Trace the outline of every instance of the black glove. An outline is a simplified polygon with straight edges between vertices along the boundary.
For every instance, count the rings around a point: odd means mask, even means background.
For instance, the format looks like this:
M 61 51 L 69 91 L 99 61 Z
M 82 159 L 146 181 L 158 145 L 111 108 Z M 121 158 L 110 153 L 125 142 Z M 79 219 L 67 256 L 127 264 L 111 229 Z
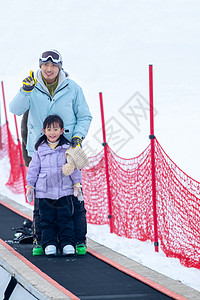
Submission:
M 71 140 L 72 144 L 72 148 L 76 148 L 74 147 L 79 146 L 82 148 L 82 139 L 80 137 L 76 136 L 74 136 L 74 138 L 73 136 Z
M 26 77 L 23 81 L 23 85 L 22 89 L 26 92 L 31 92 L 34 88 L 34 87 L 37 82 L 36 78 L 35 80 L 34 77 L 34 72 L 32 71 L 30 71 L 30 76 Z

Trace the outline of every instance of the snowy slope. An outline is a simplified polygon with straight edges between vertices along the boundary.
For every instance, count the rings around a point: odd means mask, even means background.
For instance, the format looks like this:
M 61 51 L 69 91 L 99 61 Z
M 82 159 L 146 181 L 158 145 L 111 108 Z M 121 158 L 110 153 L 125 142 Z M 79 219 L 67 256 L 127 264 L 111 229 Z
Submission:
M 199 135 L 200 121 L 199 115 L 200 109 L 200 57 L 200 18 L 200 2 L 196 0 L 168 0 L 164 2 L 157 0 L 84 0 L 35 0 L 32 4 L 24 0 L 1 0 L 0 21 L 1 38 L 0 43 L 0 79 L 4 81 L 7 106 L 18 90 L 21 85 L 22 79 L 28 75 L 30 70 L 37 71 L 39 54 L 43 51 L 50 48 L 56 48 L 63 54 L 64 68 L 69 73 L 71 78 L 82 86 L 93 116 L 92 126 L 85 142 L 85 148 L 91 155 L 97 153 L 102 149 L 101 142 L 101 124 L 98 93 L 103 92 L 105 115 L 109 145 L 119 155 L 123 157 L 135 157 L 148 145 L 149 126 L 148 105 L 149 94 L 148 75 L 148 64 L 154 65 L 155 134 L 162 146 L 167 153 L 182 170 L 195 179 L 200 181 L 200 164 L 199 153 L 200 139 Z M 94 239 L 113 248 L 138 261 L 155 269 L 160 265 L 159 271 L 166 274 L 200 290 L 200 286 L 196 279 L 200 272 L 182 267 L 176 260 L 166 258 L 163 253 L 155 254 L 152 245 L 123 239 L 106 234 L 108 228 L 89 226 L 89 236 Z M 4 187 L 5 178 L 1 178 L 0 193 L 9 196 L 17 201 L 24 201 L 23 196 L 15 196 Z M 15 135 L 14 121 L 13 116 L 8 112 L 11 130 Z M 5 123 L 1 95 L 1 122 Z M 7 163 L 2 161 L 3 166 L 7 168 L 7 173 L 0 176 L 5 176 L 9 174 Z M 130 112 L 130 107 L 135 110 Z

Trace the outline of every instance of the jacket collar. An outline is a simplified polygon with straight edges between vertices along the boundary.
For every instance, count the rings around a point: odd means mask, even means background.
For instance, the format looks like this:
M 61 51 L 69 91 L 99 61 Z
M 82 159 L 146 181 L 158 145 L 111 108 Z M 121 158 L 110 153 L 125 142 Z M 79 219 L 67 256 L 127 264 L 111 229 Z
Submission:
M 56 150 L 53 150 L 46 142 L 42 144 L 38 147 L 38 152 L 41 156 L 42 155 L 52 154 L 52 151 L 57 151 L 60 149 L 66 149 L 66 150 L 71 146 L 67 144 L 63 144 L 62 146 L 58 146 L 54 149 Z
M 58 84 L 54 92 L 55 93 L 66 79 L 68 79 L 68 73 L 63 70 L 61 70 L 58 75 Z M 43 89 L 46 92 L 50 95 L 49 91 L 42 78 L 42 74 L 40 68 L 36 73 L 35 79 L 36 77 L 37 81 Z

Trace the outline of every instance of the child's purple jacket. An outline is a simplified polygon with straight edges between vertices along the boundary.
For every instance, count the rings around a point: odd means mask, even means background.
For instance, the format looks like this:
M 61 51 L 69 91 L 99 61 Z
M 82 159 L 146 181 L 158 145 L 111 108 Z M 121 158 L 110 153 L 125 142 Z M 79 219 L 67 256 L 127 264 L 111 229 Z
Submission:
M 66 162 L 65 152 L 70 146 L 66 144 L 61 146 L 57 146 L 54 151 L 51 147 L 49 147 L 47 143 L 42 143 L 38 148 L 38 150 L 35 150 L 28 170 L 27 179 L 27 184 L 32 186 L 36 188 L 36 197 L 41 198 L 58 199 L 64 196 L 73 195 L 73 185 L 81 181 L 81 171 L 76 169 L 70 176 L 63 175 L 62 171 L 62 167 Z

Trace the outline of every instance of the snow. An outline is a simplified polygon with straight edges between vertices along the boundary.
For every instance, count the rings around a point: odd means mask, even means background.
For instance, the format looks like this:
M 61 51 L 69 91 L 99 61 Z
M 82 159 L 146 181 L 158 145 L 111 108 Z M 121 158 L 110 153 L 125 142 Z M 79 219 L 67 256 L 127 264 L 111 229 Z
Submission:
M 101 120 L 99 105 L 99 92 L 103 93 L 105 116 L 107 131 L 107 139 L 111 147 L 120 157 L 134 157 L 140 154 L 148 144 L 149 127 L 148 104 L 149 95 L 148 68 L 149 64 L 153 64 L 154 85 L 155 123 L 155 134 L 162 147 L 171 158 L 183 171 L 196 180 L 200 182 L 200 163 L 199 154 L 200 138 L 199 134 L 200 122 L 199 114 L 200 110 L 200 54 L 200 42 L 199 38 L 200 30 L 200 2 L 196 0 L 168 0 L 164 2 L 156 0 L 84 0 L 35 0 L 33 5 L 24 0 L 1 1 L 0 21 L 1 43 L 0 78 L 4 83 L 7 108 L 9 103 L 17 92 L 23 80 L 31 70 L 38 71 L 38 58 L 41 52 L 50 48 L 58 49 L 62 53 L 64 62 L 64 69 L 69 73 L 71 78 L 82 86 L 93 116 L 92 126 L 84 143 L 85 150 L 91 155 L 99 152 L 102 148 Z M 182 282 L 200 291 L 200 284 L 199 280 L 200 270 L 184 268 L 177 259 L 166 258 L 165 254 L 161 252 L 155 253 L 153 244 L 123 238 L 110 234 L 108 226 L 96 226 L 88 224 L 88 229 L 90 238 L 119 252 L 157 271 Z M 0 179 L 0 193 L 24 205 L 24 196 L 13 194 L 5 185 L 9 175 L 9 163 L 3 158 L 0 162 L 1 171 Z M 7 111 L 11 131 L 15 136 L 14 116 Z M 5 122 L 1 95 L 1 123 Z M 130 114 L 130 103 L 134 107 L 137 118 Z M 137 108 L 141 103 L 143 110 Z M 20 128 L 20 116 L 17 122 Z

